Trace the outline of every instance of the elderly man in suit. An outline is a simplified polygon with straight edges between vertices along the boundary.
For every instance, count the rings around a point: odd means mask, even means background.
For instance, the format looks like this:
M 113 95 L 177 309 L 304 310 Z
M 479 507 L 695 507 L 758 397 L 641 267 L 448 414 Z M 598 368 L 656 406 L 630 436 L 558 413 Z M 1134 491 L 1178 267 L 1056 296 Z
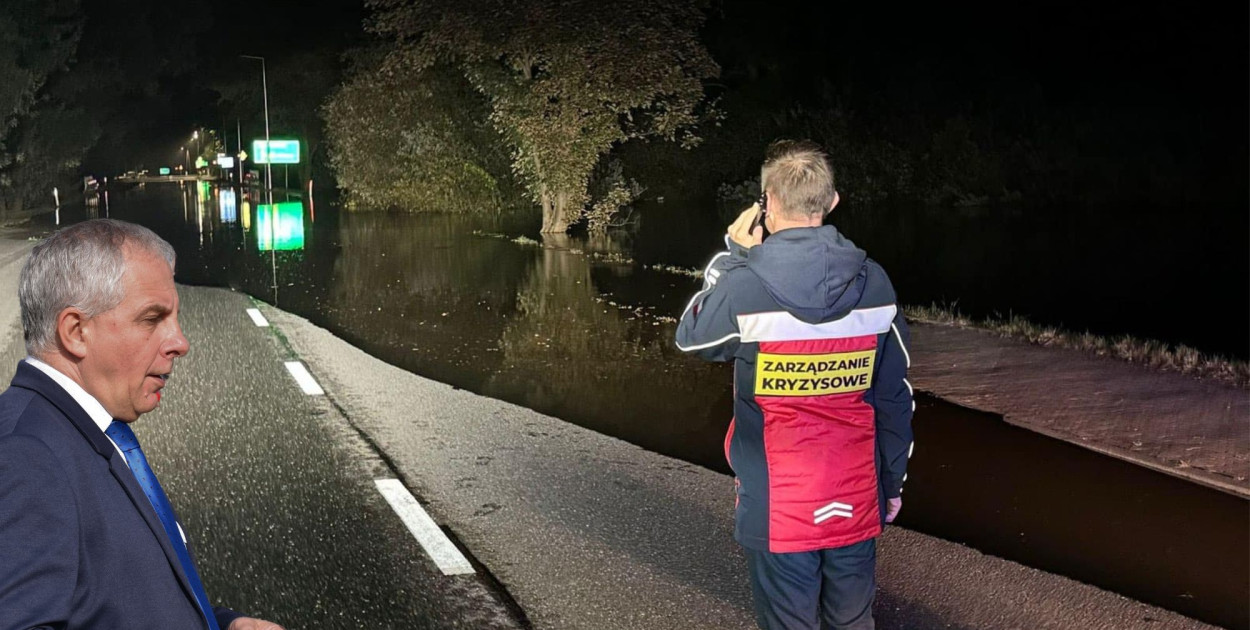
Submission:
M 27 352 L 8 390 L 0 395 L 0 630 L 37 628 L 281 630 L 277 625 L 211 606 L 188 550 L 185 535 L 129 424 L 157 407 L 175 360 L 190 349 L 178 323 L 179 301 L 173 278 L 174 253 L 169 244 L 144 227 L 112 220 L 93 220 L 63 229 L 34 248 L 21 271 L 19 297 Z

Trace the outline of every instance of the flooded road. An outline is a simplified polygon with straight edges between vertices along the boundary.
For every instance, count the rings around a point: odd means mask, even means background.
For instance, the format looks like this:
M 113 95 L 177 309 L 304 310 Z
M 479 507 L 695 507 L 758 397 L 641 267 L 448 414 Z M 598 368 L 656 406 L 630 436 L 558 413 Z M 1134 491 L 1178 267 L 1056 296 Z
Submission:
M 481 234 L 518 230 L 491 220 L 436 216 L 338 213 L 333 207 L 299 202 L 264 206 L 206 186 L 151 185 L 111 198 L 108 215 L 147 224 L 171 242 L 179 252 L 179 282 L 230 286 L 303 316 L 391 364 L 462 388 L 522 405 L 674 457 L 726 472 L 720 445 L 731 412 L 730 367 L 691 360 L 672 347 L 673 321 L 698 283 L 690 277 L 610 261 L 621 257 L 646 255 L 578 241 L 516 242 Z M 1229 627 L 1246 627 L 1245 603 L 1250 584 L 1246 501 L 1004 424 L 1001 419 L 922 397 L 915 422 L 917 441 L 901 525 Z

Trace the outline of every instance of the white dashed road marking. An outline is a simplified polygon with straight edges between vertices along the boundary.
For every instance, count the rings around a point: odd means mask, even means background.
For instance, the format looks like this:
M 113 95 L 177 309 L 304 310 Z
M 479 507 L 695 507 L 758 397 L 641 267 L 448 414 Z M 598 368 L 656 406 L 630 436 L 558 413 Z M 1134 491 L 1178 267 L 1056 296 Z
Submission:
M 288 361 L 284 364 L 304 393 L 310 395 L 324 395 L 324 391 L 300 361 Z
M 397 479 L 379 479 L 374 481 L 378 489 L 422 547 L 445 575 L 456 575 L 471 574 L 475 572 L 472 566 L 424 510 L 408 490 Z
M 257 327 L 268 327 L 269 323 L 260 312 L 258 309 L 253 308 L 245 309 Z
M 379 491 L 401 519 L 407 528 L 444 575 L 462 575 L 475 573 L 473 567 L 424 510 L 410 492 L 397 479 L 377 479 L 375 483 Z M 312 395 L 324 395 L 324 391 L 300 361 L 286 361 L 285 366 L 305 394 Z M 246 309 L 257 326 L 269 326 L 258 309 Z

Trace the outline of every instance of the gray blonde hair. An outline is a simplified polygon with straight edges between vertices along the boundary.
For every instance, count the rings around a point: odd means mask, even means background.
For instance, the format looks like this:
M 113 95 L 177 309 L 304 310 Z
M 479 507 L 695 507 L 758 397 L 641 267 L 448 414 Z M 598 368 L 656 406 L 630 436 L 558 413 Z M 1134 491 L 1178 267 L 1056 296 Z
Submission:
M 19 299 L 26 351 L 35 358 L 55 348 L 57 317 L 65 308 L 72 307 L 82 310 L 87 317 L 94 317 L 116 307 L 123 300 L 122 280 L 126 267 L 124 248 L 128 246 L 160 256 L 174 269 L 175 253 L 171 245 L 146 227 L 110 219 L 96 219 L 73 225 L 58 231 L 34 247 L 22 268 L 19 281 Z
M 835 174 L 826 154 L 816 143 L 809 141 L 779 140 L 769 146 L 761 172 L 761 188 L 780 203 L 782 213 L 793 219 L 813 217 L 823 217 L 829 211 L 835 197 Z

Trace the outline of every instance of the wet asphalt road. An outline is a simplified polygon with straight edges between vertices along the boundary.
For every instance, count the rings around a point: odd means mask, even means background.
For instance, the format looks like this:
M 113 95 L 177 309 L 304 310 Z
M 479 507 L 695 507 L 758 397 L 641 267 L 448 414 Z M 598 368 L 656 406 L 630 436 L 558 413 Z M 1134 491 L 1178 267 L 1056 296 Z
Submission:
M 159 413 L 143 418 L 137 431 L 189 529 L 201 560 L 206 586 L 219 602 L 297 628 L 516 628 L 520 625 L 478 576 L 442 576 L 373 485 L 373 480 L 395 476 L 324 397 L 310 397 L 298 390 L 282 362 L 290 358 L 272 328 L 257 328 L 244 312 L 252 304 L 246 296 L 213 289 L 182 288 L 182 323 L 193 351 L 178 364 Z

